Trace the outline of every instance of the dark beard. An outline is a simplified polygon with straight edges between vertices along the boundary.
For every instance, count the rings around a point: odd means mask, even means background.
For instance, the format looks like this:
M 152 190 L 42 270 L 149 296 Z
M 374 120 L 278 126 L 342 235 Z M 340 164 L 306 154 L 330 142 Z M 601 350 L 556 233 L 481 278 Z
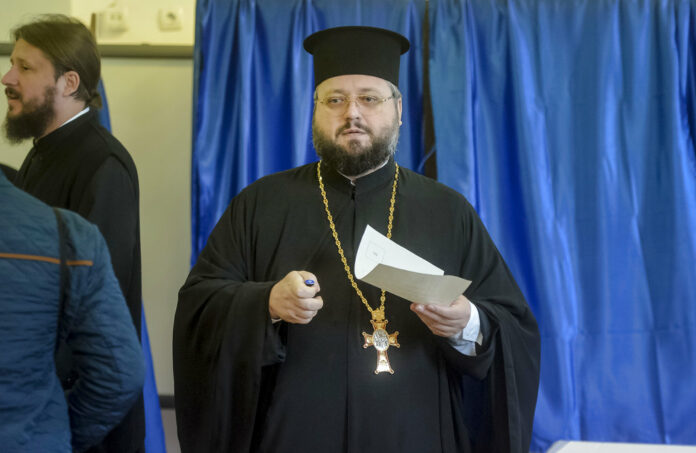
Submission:
M 23 104 L 21 113 L 18 116 L 10 117 L 9 110 L 3 125 L 4 132 L 9 142 L 14 143 L 18 143 L 30 138 L 36 138 L 42 136 L 49 125 L 55 117 L 55 111 L 53 103 L 55 92 L 55 87 L 48 86 L 44 92 L 44 100 L 41 102 L 37 101 L 33 101 Z M 6 92 L 11 89 L 7 87 Z
M 360 123 L 350 123 L 339 129 L 338 133 L 351 127 L 358 127 L 370 135 L 372 139 L 372 145 L 364 149 L 357 141 L 349 143 L 351 153 L 319 130 L 313 122 L 312 129 L 314 147 L 322 161 L 345 176 L 356 176 L 378 167 L 394 154 L 398 140 L 399 134 L 398 118 L 395 120 L 391 127 L 379 136 L 375 136 L 370 129 Z

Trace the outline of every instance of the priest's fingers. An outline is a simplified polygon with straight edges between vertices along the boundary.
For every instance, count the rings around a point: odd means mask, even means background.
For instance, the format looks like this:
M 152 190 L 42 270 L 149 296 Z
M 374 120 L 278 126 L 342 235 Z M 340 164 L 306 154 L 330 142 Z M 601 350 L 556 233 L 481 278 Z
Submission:
M 317 312 L 309 310 L 299 310 L 299 311 L 292 313 L 289 317 L 287 321 L 288 322 L 296 324 L 307 324 L 316 316 Z
M 299 309 L 309 311 L 317 311 L 323 307 L 323 300 L 320 296 L 310 298 L 302 298 L 298 299 L 297 306 Z
M 453 326 L 459 325 L 463 323 L 462 329 L 465 324 L 464 319 L 458 317 L 452 318 L 444 316 L 432 309 L 433 308 L 431 305 L 419 304 L 411 304 L 411 310 L 417 314 L 422 319 L 427 319 L 432 322 L 444 325 Z
M 445 336 L 443 332 L 438 323 L 437 323 L 415 308 L 417 306 L 414 304 L 411 305 L 411 310 L 415 312 L 420 319 L 428 328 L 432 332 L 437 335 Z
M 280 281 L 287 285 L 288 289 L 299 298 L 314 297 L 319 291 L 319 285 L 315 275 L 306 271 L 291 271 Z
M 462 331 L 462 328 L 455 326 L 443 324 L 436 321 L 415 310 L 413 304 L 411 308 L 418 316 L 425 325 L 436 335 L 444 337 L 451 337 Z
M 447 306 L 432 304 L 415 304 L 417 312 L 422 312 L 436 320 L 448 324 L 458 324 L 462 322 L 466 325 L 471 313 L 471 305 L 467 298 L 460 294 L 449 306 Z
M 304 299 L 300 300 L 295 308 L 290 313 L 286 321 L 288 322 L 300 324 L 307 324 L 318 314 L 318 310 L 322 308 L 323 304 L 321 297 L 318 297 L 310 299 Z
M 284 320 L 289 322 L 299 298 L 298 294 L 304 284 L 301 273 L 294 271 L 290 272 L 271 288 L 271 293 L 268 298 L 268 311 L 270 312 L 271 318 Z
M 313 273 L 306 271 L 297 271 L 302 281 L 301 284 L 302 284 L 301 288 L 303 291 L 301 297 L 312 297 L 320 291 L 319 283 L 317 277 Z
M 311 273 L 306 271 L 291 271 L 281 280 L 274 285 L 271 290 L 268 303 L 269 313 L 272 319 L 281 319 L 287 322 L 296 323 L 307 323 L 315 316 L 318 310 L 322 308 L 323 302 L 320 296 L 316 296 L 319 290 L 319 286 L 315 276 Z
M 460 296 L 449 306 L 443 306 L 431 304 L 412 304 L 411 308 L 430 329 L 434 333 L 438 335 L 447 336 L 453 335 L 465 328 L 468 323 L 471 313 L 471 308 L 470 303 L 464 296 Z

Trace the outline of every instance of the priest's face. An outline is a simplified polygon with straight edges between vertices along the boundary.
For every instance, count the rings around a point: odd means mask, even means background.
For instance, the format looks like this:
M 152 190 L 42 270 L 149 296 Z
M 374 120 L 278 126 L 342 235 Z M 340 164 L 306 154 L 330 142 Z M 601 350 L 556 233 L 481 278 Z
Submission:
M 317 86 L 312 128 L 314 146 L 318 154 L 326 163 L 347 176 L 360 176 L 379 166 L 395 151 L 398 140 L 401 115 L 401 98 L 395 99 L 388 82 L 381 78 L 365 75 L 343 75 L 327 79 Z
M 28 138 L 40 137 L 55 117 L 55 98 L 57 82 L 53 65 L 41 50 L 20 38 L 15 44 L 10 60 L 11 68 L 2 78 L 8 102 L 8 109 L 5 121 L 3 126 L 8 139 L 13 142 L 18 142 Z

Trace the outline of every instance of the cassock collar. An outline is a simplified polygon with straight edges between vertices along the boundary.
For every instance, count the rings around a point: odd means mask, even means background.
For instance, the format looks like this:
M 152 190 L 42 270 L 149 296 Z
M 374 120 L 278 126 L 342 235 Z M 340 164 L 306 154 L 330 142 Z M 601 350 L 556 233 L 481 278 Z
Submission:
M 339 173 L 335 169 L 323 164 L 321 170 L 323 180 L 330 186 L 343 192 L 350 193 L 354 190 L 356 195 L 367 193 L 377 189 L 382 189 L 386 186 L 393 184 L 396 166 L 393 155 L 383 167 L 367 175 L 361 177 L 352 182 L 347 178 Z
M 39 139 L 34 141 L 34 148 L 37 154 L 47 152 L 62 142 L 74 132 L 87 123 L 97 119 L 98 113 L 96 109 L 90 108 L 88 112 L 77 117 L 45 136 Z

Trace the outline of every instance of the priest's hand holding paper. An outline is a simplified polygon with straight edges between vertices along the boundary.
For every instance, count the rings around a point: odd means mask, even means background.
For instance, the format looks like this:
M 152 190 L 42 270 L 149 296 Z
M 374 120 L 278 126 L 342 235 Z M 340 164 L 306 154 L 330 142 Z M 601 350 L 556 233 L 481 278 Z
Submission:
M 323 303 L 322 297 L 317 295 L 320 290 L 320 287 L 316 277 L 312 273 L 305 271 L 291 271 L 281 280 L 272 287 L 269 298 L 269 309 L 270 315 L 273 320 L 283 320 L 290 323 L 301 324 L 308 324 L 322 307 Z
M 427 304 L 411 303 L 410 308 L 426 325 L 435 335 L 448 338 L 460 334 L 467 325 L 471 316 L 471 304 L 465 296 L 459 295 L 449 306 L 434 304 Z
M 444 275 L 444 271 L 382 235 L 368 225 L 365 230 L 358 248 L 355 266 L 357 278 L 414 303 L 410 307 L 434 334 L 451 340 L 456 349 L 467 355 L 475 355 L 473 342 L 480 344 L 479 315 L 477 310 L 463 294 L 471 282 L 455 275 Z M 469 322 L 472 317 L 474 322 L 468 327 Z

